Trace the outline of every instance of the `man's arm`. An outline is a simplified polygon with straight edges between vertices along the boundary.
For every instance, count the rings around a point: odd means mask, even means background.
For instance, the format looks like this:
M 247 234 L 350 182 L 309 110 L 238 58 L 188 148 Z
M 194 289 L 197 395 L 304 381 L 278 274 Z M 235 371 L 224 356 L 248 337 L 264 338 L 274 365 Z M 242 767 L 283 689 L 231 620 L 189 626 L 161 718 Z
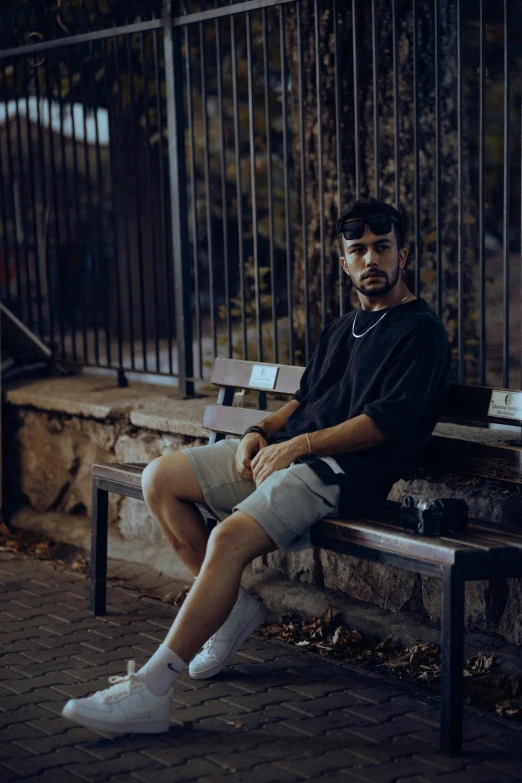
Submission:
M 355 451 L 362 451 L 391 439 L 381 431 L 370 417 L 365 414 L 361 414 L 338 425 L 324 429 L 308 433 L 312 454 L 320 457 Z M 308 441 L 306 435 L 299 435 L 290 440 L 285 442 L 289 449 L 293 460 L 309 454 Z
M 258 424 L 264 430 L 267 442 L 275 434 L 283 429 L 286 422 L 289 417 L 296 409 L 300 403 L 296 400 L 291 400 Z

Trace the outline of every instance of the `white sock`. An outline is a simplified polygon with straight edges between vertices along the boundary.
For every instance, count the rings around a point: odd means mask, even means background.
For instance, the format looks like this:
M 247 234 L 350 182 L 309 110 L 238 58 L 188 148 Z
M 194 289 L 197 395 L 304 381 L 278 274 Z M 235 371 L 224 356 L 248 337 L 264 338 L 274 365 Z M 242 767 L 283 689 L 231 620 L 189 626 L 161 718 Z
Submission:
M 161 696 L 165 695 L 175 680 L 176 680 L 186 664 L 177 654 L 164 644 L 161 644 L 159 648 L 149 660 L 137 673 L 141 679 L 143 679 L 151 692 L 157 696 Z
M 235 608 L 240 601 L 243 595 L 247 593 L 247 591 L 240 585 L 238 596 L 233 608 Z M 193 576 L 194 581 L 197 580 L 197 576 Z

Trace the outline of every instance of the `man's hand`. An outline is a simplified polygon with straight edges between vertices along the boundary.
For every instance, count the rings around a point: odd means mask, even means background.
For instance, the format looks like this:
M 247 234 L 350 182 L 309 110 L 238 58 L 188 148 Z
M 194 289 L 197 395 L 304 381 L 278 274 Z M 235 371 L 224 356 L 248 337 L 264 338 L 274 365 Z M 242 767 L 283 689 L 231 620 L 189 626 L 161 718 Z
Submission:
M 265 446 L 258 452 L 251 463 L 252 474 L 257 488 L 270 475 L 275 471 L 288 467 L 295 459 L 303 453 L 301 450 L 295 448 L 294 440 Z
M 267 440 L 259 433 L 253 432 L 247 434 L 240 442 L 236 453 L 235 464 L 236 469 L 239 475 L 243 478 L 250 481 L 254 481 L 251 465 L 253 459 L 262 449 L 267 448 Z

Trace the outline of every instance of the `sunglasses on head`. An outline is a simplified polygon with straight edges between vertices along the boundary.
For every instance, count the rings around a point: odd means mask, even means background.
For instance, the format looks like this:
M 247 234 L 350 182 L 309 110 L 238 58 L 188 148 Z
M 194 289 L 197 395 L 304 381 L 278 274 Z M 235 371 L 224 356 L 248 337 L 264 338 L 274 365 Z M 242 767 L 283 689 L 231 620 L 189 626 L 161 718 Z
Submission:
M 366 224 L 374 234 L 378 236 L 390 233 L 392 229 L 392 222 L 400 223 L 400 221 L 396 216 L 387 214 L 383 214 L 375 216 L 362 218 L 349 221 L 342 223 L 340 230 L 346 240 L 353 240 L 361 238 L 364 233 Z

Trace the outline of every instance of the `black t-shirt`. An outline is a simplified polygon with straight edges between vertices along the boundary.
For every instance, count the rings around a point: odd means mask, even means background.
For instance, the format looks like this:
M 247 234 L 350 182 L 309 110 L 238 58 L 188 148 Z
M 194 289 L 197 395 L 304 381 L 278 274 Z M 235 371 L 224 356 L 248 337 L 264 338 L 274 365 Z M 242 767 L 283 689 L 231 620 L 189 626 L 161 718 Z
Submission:
M 418 457 L 427 445 L 442 408 L 451 377 L 451 353 L 446 331 L 441 320 L 421 297 L 404 304 L 373 312 L 361 310 L 353 311 L 329 323 L 322 332 L 317 346 L 302 376 L 300 386 L 294 397 L 300 404 L 287 420 L 284 428 L 270 439 L 271 443 L 281 442 L 299 435 L 331 427 L 362 414 L 367 414 L 390 440 L 365 450 L 332 455 L 345 473 L 335 473 L 327 463 L 316 457 L 305 456 L 295 461 L 306 462 L 327 483 L 338 483 L 341 487 L 341 514 L 348 515 L 374 511 L 386 498 L 393 484 L 412 470 Z M 355 317 L 355 334 L 363 336 L 354 337 L 352 331 Z

